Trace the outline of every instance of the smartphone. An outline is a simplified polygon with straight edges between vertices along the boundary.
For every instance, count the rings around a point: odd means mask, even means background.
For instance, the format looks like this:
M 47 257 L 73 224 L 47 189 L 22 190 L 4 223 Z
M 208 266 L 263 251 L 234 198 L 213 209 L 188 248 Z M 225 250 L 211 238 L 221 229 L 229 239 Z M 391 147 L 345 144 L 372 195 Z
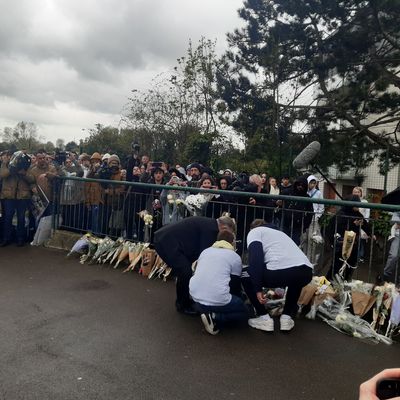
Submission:
M 386 399 L 392 399 L 392 398 L 400 396 L 400 378 L 395 378 L 391 379 L 384 379 L 380 380 L 377 382 L 376 393 L 377 397 L 381 400 Z

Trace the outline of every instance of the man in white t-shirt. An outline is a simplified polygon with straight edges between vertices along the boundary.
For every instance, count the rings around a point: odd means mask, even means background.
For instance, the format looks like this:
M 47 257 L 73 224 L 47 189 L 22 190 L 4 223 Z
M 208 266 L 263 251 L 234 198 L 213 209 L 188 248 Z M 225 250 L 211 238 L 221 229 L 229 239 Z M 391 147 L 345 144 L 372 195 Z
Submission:
M 240 256 L 234 250 L 233 244 L 235 239 L 234 233 L 226 230 L 219 233 L 216 242 L 210 247 L 206 249 L 200 254 L 194 276 L 190 280 L 189 287 L 190 295 L 195 303 L 195 307 L 201 314 L 202 321 L 207 332 L 213 335 L 217 334 L 222 326 L 228 322 L 244 321 L 248 319 L 248 310 L 243 301 L 239 296 L 231 293 L 236 293 L 240 291 L 240 278 L 242 270 L 242 264 Z
M 249 319 L 248 324 L 254 328 L 266 331 L 274 331 L 274 321 L 266 312 L 265 307 L 266 299 L 263 292 L 264 287 L 268 288 L 287 287 L 286 300 L 282 315 L 280 319 L 280 331 L 290 331 L 294 326 L 293 318 L 297 313 L 298 307 L 297 302 L 302 289 L 311 281 L 313 271 L 312 264 L 291 238 L 281 231 L 268 227 L 264 220 L 254 220 L 250 227 L 250 231 L 247 237 L 249 264 L 248 272 L 251 280 L 245 285 L 245 290 L 259 317 Z

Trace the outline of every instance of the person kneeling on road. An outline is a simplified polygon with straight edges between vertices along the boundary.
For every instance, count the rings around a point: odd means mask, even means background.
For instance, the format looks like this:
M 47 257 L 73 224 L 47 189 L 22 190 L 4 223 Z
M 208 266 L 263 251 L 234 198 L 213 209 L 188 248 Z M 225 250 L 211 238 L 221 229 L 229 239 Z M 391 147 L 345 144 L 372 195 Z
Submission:
M 265 307 L 266 299 L 263 293 L 263 287 L 272 288 L 287 288 L 285 305 L 280 320 L 280 331 L 290 331 L 294 326 L 294 319 L 298 310 L 297 302 L 303 287 L 311 281 L 313 272 L 312 264 L 291 238 L 281 231 L 268 227 L 264 220 L 257 219 L 252 222 L 247 239 L 249 262 L 248 272 L 250 279 L 242 278 L 242 283 L 249 298 L 257 313 L 258 317 L 249 319 L 248 324 L 254 328 L 270 332 L 274 331 L 274 321 L 267 313 Z
M 192 305 L 192 300 L 189 294 L 189 282 L 192 275 L 192 263 L 198 259 L 202 251 L 211 246 L 215 241 L 219 231 L 228 230 L 234 232 L 236 228 L 235 222 L 232 218 L 225 216 L 215 219 L 211 218 L 192 216 L 175 223 L 166 225 L 156 231 L 154 237 L 154 245 L 157 253 L 162 259 L 172 270 L 176 277 L 176 307 L 177 311 L 188 315 L 196 315 L 198 314 Z
M 248 310 L 240 296 L 240 278 L 242 270 L 242 264 L 240 256 L 235 251 L 233 245 L 236 236 L 230 231 L 226 230 L 218 233 L 217 240 L 211 247 L 204 250 L 200 255 L 194 276 L 190 280 L 189 288 L 191 297 L 195 302 L 195 308 L 199 310 L 203 324 L 207 332 L 215 336 L 225 324 L 231 322 L 247 321 L 249 315 Z

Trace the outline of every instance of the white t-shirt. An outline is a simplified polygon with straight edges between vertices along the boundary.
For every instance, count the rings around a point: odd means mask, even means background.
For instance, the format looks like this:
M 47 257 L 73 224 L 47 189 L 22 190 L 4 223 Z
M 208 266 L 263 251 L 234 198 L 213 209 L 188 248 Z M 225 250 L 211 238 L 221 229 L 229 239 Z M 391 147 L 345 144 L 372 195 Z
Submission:
M 242 264 L 240 256 L 232 250 L 227 249 L 210 247 L 206 249 L 200 254 L 194 276 L 190 280 L 189 286 L 190 294 L 194 301 L 204 305 L 215 306 L 222 306 L 228 304 L 232 298 L 229 287 L 230 275 L 241 276 Z
M 268 270 L 280 270 L 303 265 L 309 266 L 312 269 L 312 264 L 292 239 L 284 233 L 275 229 L 262 226 L 252 229 L 247 236 L 247 246 L 254 242 L 261 242 L 263 248 L 264 260 Z

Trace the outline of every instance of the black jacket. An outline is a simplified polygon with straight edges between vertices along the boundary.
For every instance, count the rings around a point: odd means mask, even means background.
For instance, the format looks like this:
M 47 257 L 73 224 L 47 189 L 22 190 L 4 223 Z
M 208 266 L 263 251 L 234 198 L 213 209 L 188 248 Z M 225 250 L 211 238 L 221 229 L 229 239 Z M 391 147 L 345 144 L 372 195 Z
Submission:
M 154 237 L 154 244 L 157 251 L 163 259 L 169 265 L 175 265 L 175 256 L 180 257 L 176 254 L 184 254 L 189 261 L 193 262 L 197 260 L 201 252 L 212 245 L 216 240 L 219 231 L 216 219 L 193 216 L 184 219 L 176 223 L 166 225 L 156 231 Z

